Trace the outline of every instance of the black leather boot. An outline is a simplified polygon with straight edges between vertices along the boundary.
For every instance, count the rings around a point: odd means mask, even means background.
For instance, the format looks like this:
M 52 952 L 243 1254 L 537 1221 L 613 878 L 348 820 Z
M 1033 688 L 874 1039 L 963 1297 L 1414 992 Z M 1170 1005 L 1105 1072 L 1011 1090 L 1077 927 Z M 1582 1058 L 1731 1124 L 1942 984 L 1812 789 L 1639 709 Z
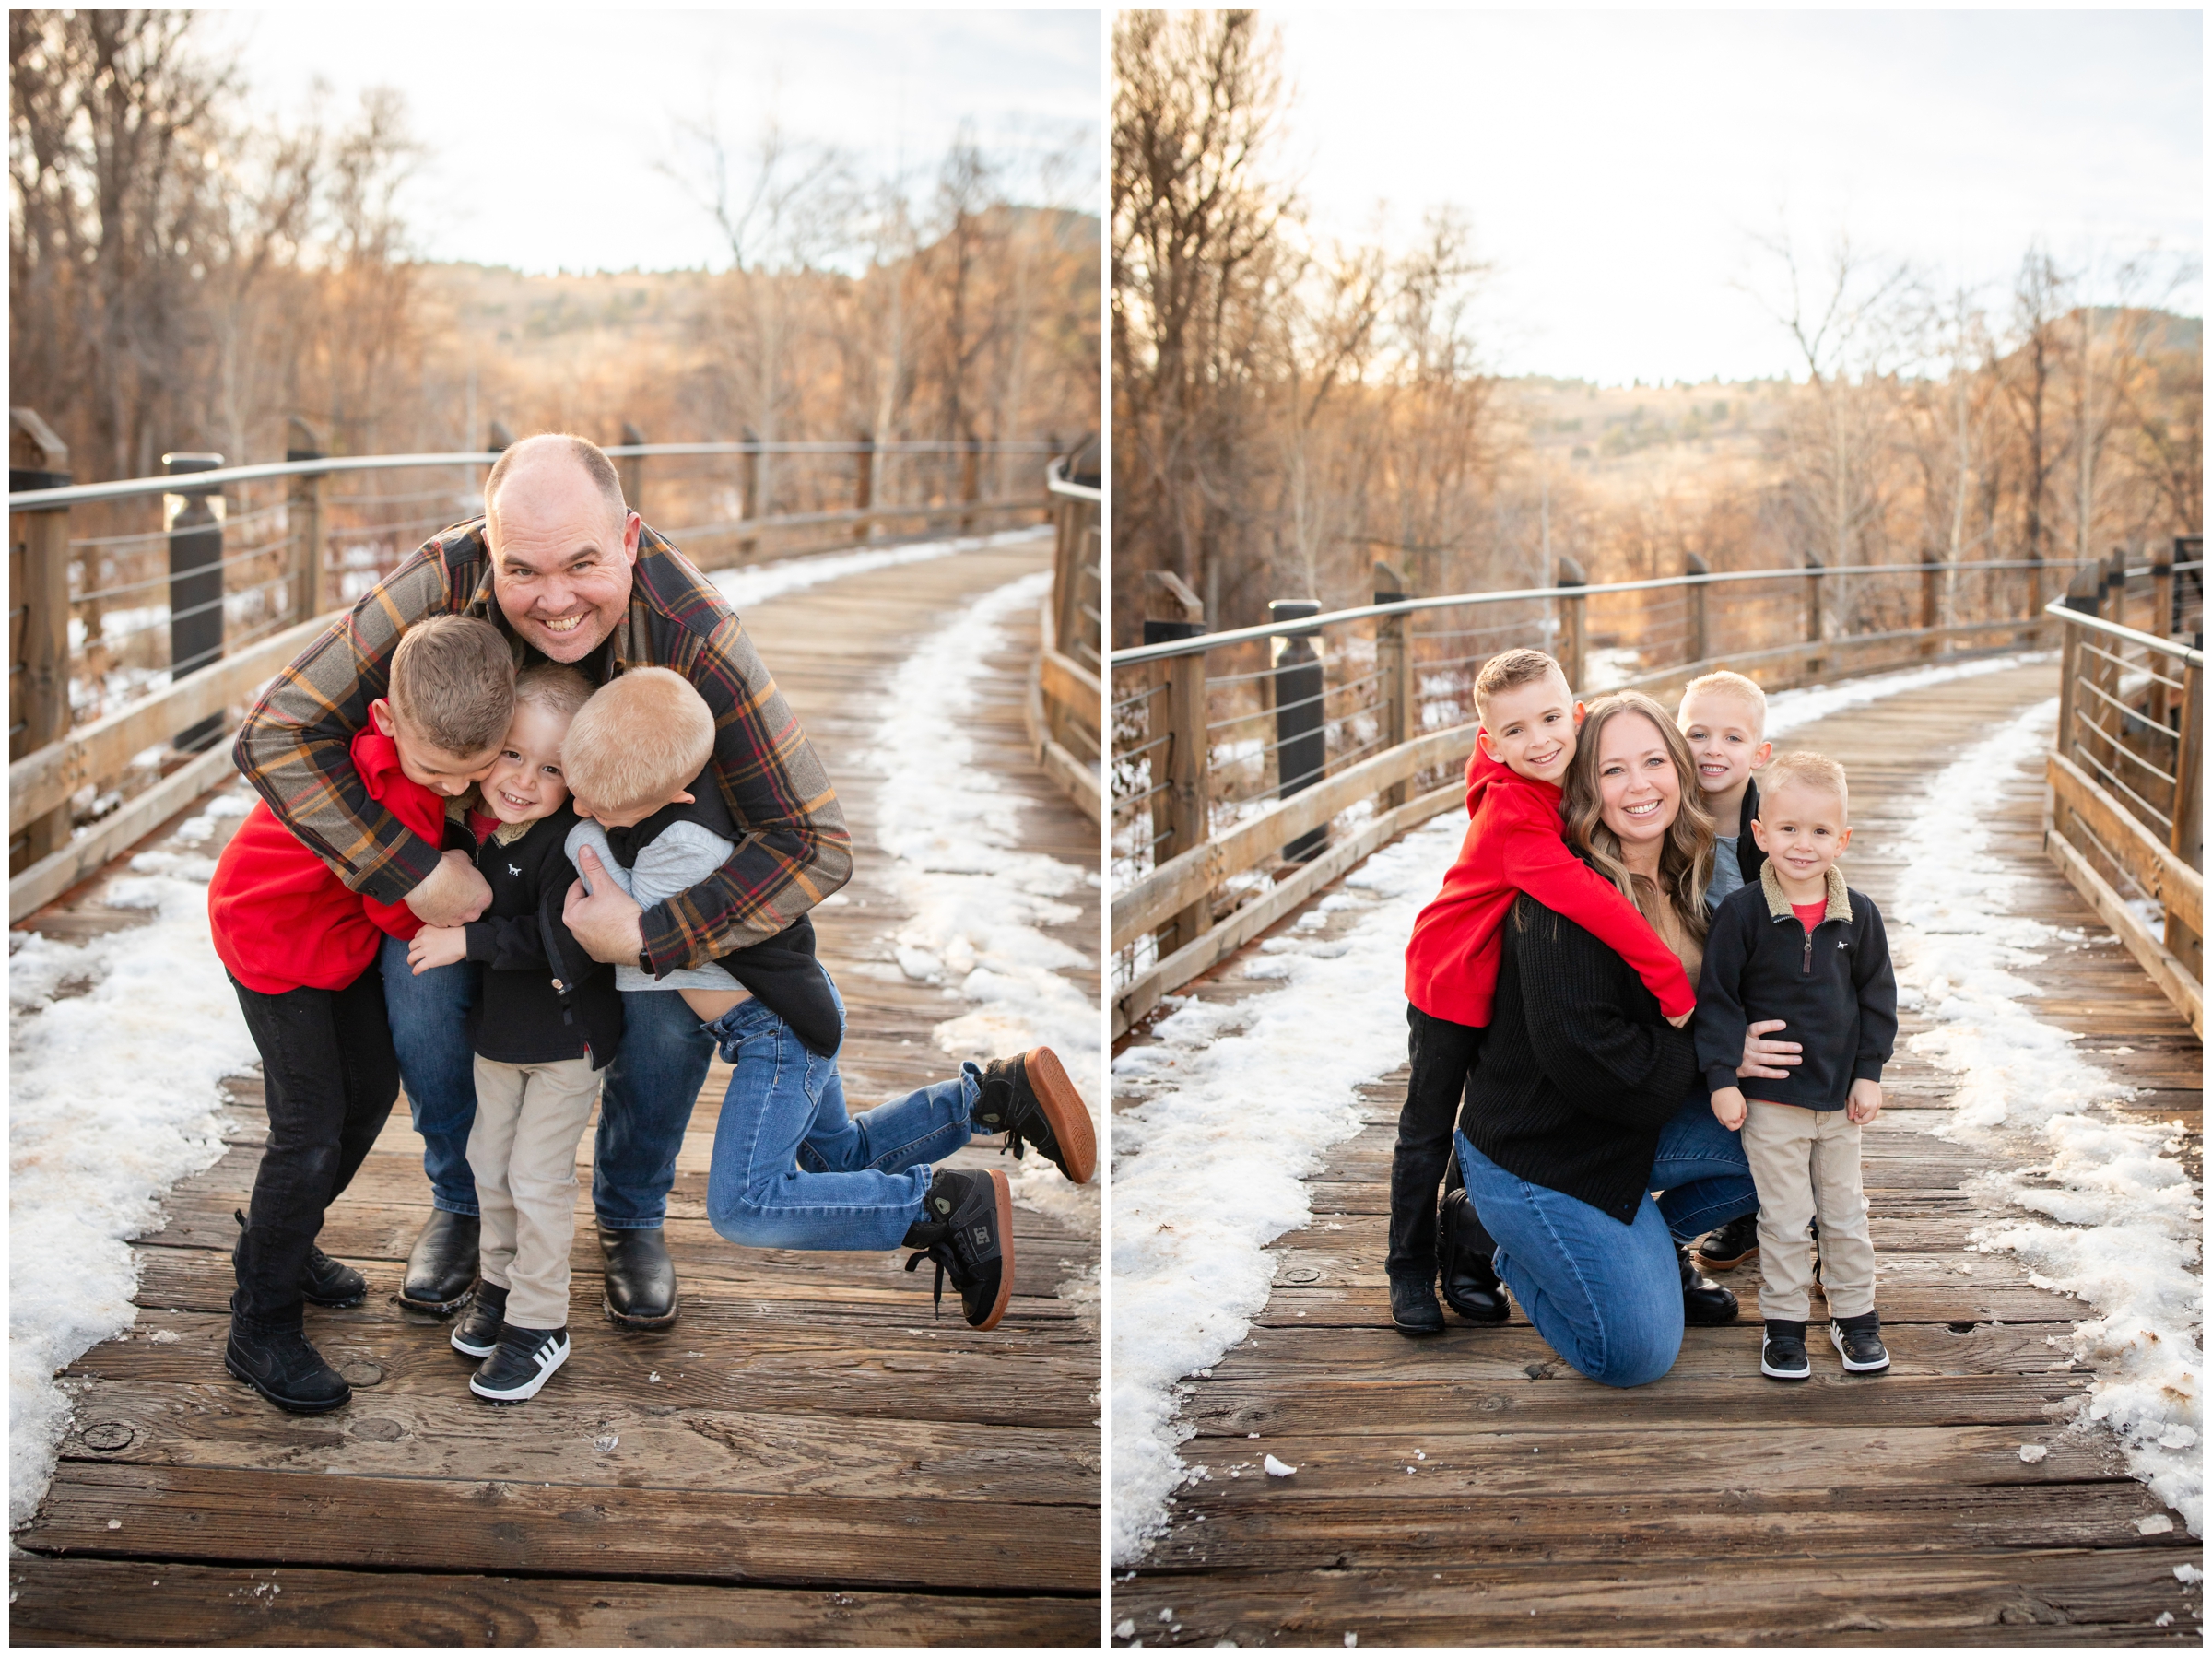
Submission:
M 1485 1230 L 1464 1187 L 1446 1193 L 1440 1213 L 1438 1246 L 1444 1303 L 1464 1319 L 1483 1324 L 1506 1322 L 1512 1314 L 1506 1292 L 1491 1259 L 1496 1245 Z
M 299 1288 L 306 1301 L 328 1308 L 348 1308 L 361 1303 L 366 1295 L 366 1281 L 362 1274 L 328 1256 L 320 1248 L 311 1245 L 302 1269 Z M 243 1232 L 249 1222 L 242 1211 L 234 1211 L 234 1217 Z M 234 1272 L 238 1267 L 239 1246 L 234 1244 Z
M 1682 1283 L 1685 1323 L 1688 1326 L 1715 1326 L 1734 1322 L 1738 1314 L 1738 1302 L 1735 1294 L 1700 1276 L 1686 1245 L 1677 1243 L 1677 1250 Z
M 477 1277 L 481 1228 L 477 1217 L 435 1209 L 411 1249 L 399 1300 L 405 1307 L 441 1316 L 448 1315 L 459 1307 Z
M 605 1314 L 620 1327 L 641 1330 L 660 1330 L 671 1327 L 677 1318 L 677 1281 L 661 1228 L 609 1230 L 602 1227 L 598 1232 L 604 1258 Z
M 225 1354 L 225 1369 L 276 1406 L 293 1414 L 320 1414 L 337 1409 L 350 1401 L 350 1387 L 305 1338 L 300 1311 L 256 1319 L 237 1311 L 234 1295 L 232 1320 Z

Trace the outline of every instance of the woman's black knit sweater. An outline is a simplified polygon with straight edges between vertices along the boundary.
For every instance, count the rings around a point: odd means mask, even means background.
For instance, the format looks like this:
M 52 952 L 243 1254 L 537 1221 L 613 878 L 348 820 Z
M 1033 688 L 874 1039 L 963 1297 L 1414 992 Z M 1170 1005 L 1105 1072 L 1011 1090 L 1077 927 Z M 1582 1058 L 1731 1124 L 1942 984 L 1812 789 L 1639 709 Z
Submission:
M 1475 1146 L 1504 1170 L 1576 1198 L 1627 1224 L 1632 1223 L 1651 1174 L 1661 1130 L 1700 1082 L 1690 1032 L 1670 1027 L 1634 970 L 1594 935 L 1524 894 L 1520 895 L 1506 925 L 1492 1020 L 1477 1070 L 1470 1079 L 1459 1126 Z

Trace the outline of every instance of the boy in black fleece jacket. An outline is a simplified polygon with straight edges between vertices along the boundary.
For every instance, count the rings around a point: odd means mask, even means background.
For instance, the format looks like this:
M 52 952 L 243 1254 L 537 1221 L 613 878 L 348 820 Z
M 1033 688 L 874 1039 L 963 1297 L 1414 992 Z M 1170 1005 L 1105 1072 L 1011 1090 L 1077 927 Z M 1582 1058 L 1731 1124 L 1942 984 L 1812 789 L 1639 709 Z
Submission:
M 1712 1109 L 1724 1126 L 1739 1129 L 1760 1198 L 1758 1227 L 1762 1263 L 1763 1374 L 1797 1381 L 1811 1373 L 1804 1344 L 1813 1279 L 1808 1224 L 1818 1218 L 1823 1289 L 1830 1310 L 1830 1335 L 1848 1371 L 1865 1372 L 1888 1368 L 1874 1305 L 1874 1260 L 1860 1168 L 1860 1129 L 1881 1111 L 1880 1075 L 1897 1030 L 1896 988 L 1880 914 L 1869 899 L 1847 887 L 1834 862 L 1849 843 L 1847 785 L 1842 767 L 1823 756 L 1796 752 L 1771 760 L 1752 832 L 1768 857 L 1757 882 L 1730 896 L 1713 917 L 1701 973 L 1696 1025 L 1698 1058 L 1712 1088 Z M 1748 1021 L 1781 1017 L 1802 1047 L 1802 1064 L 1785 1079 L 1754 1081 L 1748 1100 L 1735 1075 Z
M 450 1336 L 453 1348 L 480 1361 L 470 1379 L 471 1392 L 496 1402 L 517 1403 L 533 1396 L 566 1358 L 576 1147 L 599 1090 L 599 1073 L 614 1057 L 622 1037 L 622 1013 L 611 970 L 591 960 L 560 920 L 567 891 L 576 876 L 563 846 L 577 821 L 559 763 L 559 743 L 592 686 L 573 668 L 546 664 L 517 676 L 513 721 L 470 824 L 479 836 L 477 862 L 493 894 L 483 917 L 458 928 L 423 928 L 409 948 L 416 973 L 465 958 L 483 963 L 482 990 L 470 1017 L 477 1106 L 466 1149 L 481 1207 L 480 1278 L 473 1305 Z

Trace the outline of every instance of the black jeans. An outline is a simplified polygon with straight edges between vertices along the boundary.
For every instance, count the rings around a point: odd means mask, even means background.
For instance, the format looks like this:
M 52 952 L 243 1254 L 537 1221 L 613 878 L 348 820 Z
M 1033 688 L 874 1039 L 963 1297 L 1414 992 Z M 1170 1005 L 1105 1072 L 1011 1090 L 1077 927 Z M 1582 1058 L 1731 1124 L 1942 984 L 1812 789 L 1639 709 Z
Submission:
M 398 1072 L 379 970 L 373 963 L 356 981 L 338 992 L 303 988 L 268 995 L 232 981 L 263 1064 L 269 1131 L 236 1259 L 239 1313 L 265 1322 L 296 1322 L 301 1314 L 300 1275 L 328 1207 L 351 1181 L 385 1122 L 398 1093 Z
M 1453 1136 L 1469 1077 L 1475 1068 L 1488 1027 L 1470 1027 L 1435 1017 L 1408 1004 L 1410 1078 L 1393 1153 L 1387 1272 L 1390 1277 L 1433 1281 L 1438 1274 L 1437 1221 L 1439 1186 L 1448 1174 L 1453 1190 L 1464 1184 L 1453 1155 Z

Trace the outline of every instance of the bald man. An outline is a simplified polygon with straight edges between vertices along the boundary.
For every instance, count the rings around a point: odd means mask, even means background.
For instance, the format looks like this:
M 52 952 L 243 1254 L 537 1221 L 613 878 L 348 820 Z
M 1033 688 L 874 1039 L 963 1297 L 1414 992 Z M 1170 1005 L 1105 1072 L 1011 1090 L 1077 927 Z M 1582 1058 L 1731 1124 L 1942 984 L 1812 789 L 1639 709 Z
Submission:
M 519 668 L 547 660 L 575 665 L 597 685 L 633 666 L 665 666 L 686 676 L 715 713 L 715 770 L 740 839 L 734 854 L 709 881 L 642 912 L 610 881 L 571 912 L 571 930 L 594 958 L 634 965 L 656 977 L 782 934 L 851 877 L 851 840 L 826 773 L 724 598 L 686 558 L 626 507 L 613 464 L 586 439 L 545 433 L 507 449 L 486 481 L 486 515 L 442 531 L 360 600 L 276 678 L 248 717 L 234 749 L 238 766 L 275 813 L 352 888 L 410 907 L 426 924 L 454 925 L 477 917 L 490 897 L 471 859 L 424 840 L 371 801 L 351 766 L 349 745 L 387 687 L 391 657 L 406 627 L 434 614 L 486 617 L 509 638 Z M 606 1315 L 624 1327 L 665 1329 L 677 1319 L 677 1282 L 662 1235 L 676 1157 L 713 1051 L 676 994 L 627 995 L 624 1042 L 605 1074 L 592 1191 L 606 1263 Z M 459 1307 L 477 1277 L 479 1239 L 476 1189 L 465 1153 L 476 1106 L 467 1021 L 481 969 L 468 961 L 413 975 L 401 941 L 388 938 L 381 964 L 395 1047 L 432 1193 L 433 1214 L 411 1250 L 401 1301 L 442 1315 Z M 448 840 L 473 852 L 473 837 L 456 822 Z

